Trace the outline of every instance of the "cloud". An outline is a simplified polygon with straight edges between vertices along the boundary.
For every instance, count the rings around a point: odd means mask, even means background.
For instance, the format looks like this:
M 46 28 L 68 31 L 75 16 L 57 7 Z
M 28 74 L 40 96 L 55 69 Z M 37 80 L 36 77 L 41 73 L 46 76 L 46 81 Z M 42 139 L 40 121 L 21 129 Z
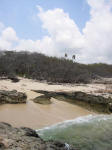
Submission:
M 67 48 L 68 52 L 70 49 L 74 49 L 74 53 L 76 48 L 77 49 L 81 48 L 82 42 L 83 44 L 83 39 L 81 34 L 76 24 L 75 23 L 71 18 L 70 20 L 69 14 L 65 13 L 62 9 L 56 8 L 58 9 L 50 10 L 49 10 L 45 12 L 42 9 L 38 15 L 43 23 L 43 28 L 47 30 L 50 38 L 53 43 L 53 45 L 56 49 L 60 51 L 60 53 L 65 51 Z
M 5 28 L 5 27 L 1 22 L 0 25 L 1 33 L 0 31 L 1 35 L 0 33 L 0 49 L 9 49 L 7 50 L 12 49 L 13 49 L 14 43 L 18 41 L 18 37 L 17 37 L 16 33 L 12 27 L 9 27 Z
M 26 40 L 27 39 L 19 39 L 16 34 L 16 33 L 13 28 L 9 27 L 1 30 L 3 30 L 0 36 L 0 47 L 7 47 L 7 49 L 14 48 L 14 49 L 23 50 L 27 50 L 41 52 L 48 55 L 57 56 L 64 56 L 65 51 L 66 52 L 70 55 L 76 54 L 76 57 L 77 61 L 86 63 L 101 62 L 105 62 L 112 63 L 112 10 L 112 0 L 87 0 L 87 2 L 90 7 L 90 20 L 87 21 L 85 26 L 81 33 L 77 25 L 74 20 L 70 18 L 69 14 L 63 11 L 65 10 L 58 8 L 51 10 L 44 11 L 40 6 L 37 6 L 39 13 L 38 11 L 38 16 L 42 22 L 42 28 L 48 32 L 48 35 L 45 35 L 42 39 L 36 40 L 35 41 L 30 39 Z M 15 43 L 16 41 L 16 46 L 12 43 Z
M 83 30 L 83 34 L 85 42 L 84 48 L 83 51 L 82 51 L 85 56 L 90 59 L 90 62 L 110 62 L 112 63 L 112 57 L 109 56 L 112 56 L 112 20 L 112 15 L 110 2 L 112 1 L 101 0 L 97 1 L 98 0 L 88 0 L 88 4 L 90 5 L 91 9 L 90 13 L 91 17 L 90 17 L 91 19 L 87 22 L 85 27 Z
M 75 51 L 77 54 L 77 49 L 80 49 L 83 42 L 83 39 L 79 30 L 77 26 L 73 20 L 71 19 L 70 18 L 68 14 L 63 11 L 63 9 L 55 8 L 57 9 L 45 11 L 40 7 L 38 6 L 39 11 L 38 16 L 41 20 L 43 24 L 42 27 L 48 31 L 48 36 L 44 36 L 41 40 L 34 41 L 28 40 L 21 40 L 19 46 L 17 46 L 17 49 L 23 48 L 26 49 L 31 49 L 32 46 L 33 50 L 36 50 L 40 52 L 44 53 L 48 55 L 63 56 L 66 50 L 68 53 L 71 53 L 71 49 L 74 49 L 74 53 Z M 28 46 L 27 44 L 28 41 Z
M 1 35 L 3 40 L 12 41 L 17 41 L 18 40 L 18 36 L 17 38 L 16 33 L 13 28 L 9 27 L 3 30 Z

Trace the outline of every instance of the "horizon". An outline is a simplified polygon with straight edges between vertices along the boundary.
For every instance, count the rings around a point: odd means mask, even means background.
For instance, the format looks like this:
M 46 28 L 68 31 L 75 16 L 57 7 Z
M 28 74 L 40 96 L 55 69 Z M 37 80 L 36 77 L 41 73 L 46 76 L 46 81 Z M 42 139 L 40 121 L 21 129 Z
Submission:
M 45 0 L 34 0 L 36 1 L 31 0 L 27 1 L 28 0 L 21 1 L 23 0 L 17 1 L 11 0 L 10 2 L 7 0 L 1 0 L 0 11 L 0 50 L 26 50 L 28 51 L 42 53 L 48 56 L 62 57 L 66 52 L 70 58 L 74 53 L 76 56 L 76 62 L 89 64 L 94 63 L 103 63 L 112 64 L 112 31 L 112 0 L 79 0 L 81 1 L 75 0 L 76 1 L 71 0 L 71 4 L 68 0 L 61 0 L 61 2 L 58 0 L 57 1 L 51 0 L 45 2 Z

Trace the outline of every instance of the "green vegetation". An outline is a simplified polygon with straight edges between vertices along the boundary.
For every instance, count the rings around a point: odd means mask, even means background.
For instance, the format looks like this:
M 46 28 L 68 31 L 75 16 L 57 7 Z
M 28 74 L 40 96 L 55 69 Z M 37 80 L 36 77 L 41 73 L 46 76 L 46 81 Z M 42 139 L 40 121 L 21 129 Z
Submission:
M 96 76 L 108 77 L 112 77 L 112 65 L 102 64 L 88 64 L 90 65 L 81 64 L 77 63 L 72 60 L 67 59 L 63 58 L 49 57 L 42 54 L 33 52 L 34 53 L 24 52 L 5 51 L 1 51 L 0 54 L 0 76 L 12 76 L 16 75 L 23 76 L 29 78 L 40 80 L 45 80 L 49 82 L 69 83 L 80 83 L 80 82 L 84 83 L 88 83 L 91 79 L 96 78 L 98 77 Z

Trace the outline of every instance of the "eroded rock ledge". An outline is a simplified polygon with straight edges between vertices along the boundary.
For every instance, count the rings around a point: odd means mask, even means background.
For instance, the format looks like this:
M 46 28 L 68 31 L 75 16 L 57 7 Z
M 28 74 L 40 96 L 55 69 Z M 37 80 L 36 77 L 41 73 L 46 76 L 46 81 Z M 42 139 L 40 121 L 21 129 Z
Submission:
M 0 104 L 4 104 L 8 103 L 13 104 L 22 103 L 26 103 L 26 101 L 27 97 L 25 93 L 19 92 L 15 91 L 17 90 L 10 91 L 0 90 Z
M 33 129 L 23 127 L 19 128 L 15 128 L 10 125 L 11 124 L 4 123 L 0 123 L 0 150 L 67 150 L 66 146 L 65 144 L 60 142 L 50 141 L 46 142 L 41 139 L 36 132 L 37 131 L 31 130 Z M 77 149 L 71 148 L 68 150 L 75 150 Z
M 34 102 L 38 102 L 37 103 L 41 101 L 41 99 L 45 99 L 42 101 L 46 101 L 44 100 L 46 99 L 50 101 L 52 97 L 53 98 L 60 100 L 66 101 L 68 102 L 77 104 L 91 110 L 91 109 L 97 111 L 97 112 L 110 113 L 112 112 L 112 98 L 110 97 L 105 97 L 101 95 L 97 95 L 89 94 L 79 91 L 71 92 L 58 92 L 50 91 L 36 90 L 32 90 L 35 92 L 43 94 L 43 95 L 38 97 L 34 99 Z

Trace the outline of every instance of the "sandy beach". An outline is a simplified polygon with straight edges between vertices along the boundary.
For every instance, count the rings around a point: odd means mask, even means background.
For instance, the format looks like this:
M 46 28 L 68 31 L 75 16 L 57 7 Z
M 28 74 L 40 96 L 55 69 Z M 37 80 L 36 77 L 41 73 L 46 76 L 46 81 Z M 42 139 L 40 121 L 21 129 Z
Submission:
M 28 97 L 27 100 L 27 104 L 5 104 L 0 106 L 0 122 L 6 122 L 18 127 L 23 126 L 30 127 L 36 129 L 44 127 L 55 124 L 62 121 L 74 119 L 78 117 L 87 115 L 91 114 L 95 114 L 94 113 L 87 110 L 76 105 L 71 104 L 66 102 L 60 101 L 57 100 L 52 98 L 52 104 L 48 105 L 44 105 L 38 104 L 33 102 L 32 99 L 40 95 L 41 94 L 36 93 L 30 90 L 38 90 L 38 89 L 42 90 L 61 91 L 76 91 L 74 90 L 90 91 L 96 89 L 91 86 L 93 85 L 80 86 L 72 85 L 49 85 L 46 83 L 35 82 L 34 80 L 26 79 L 21 78 L 20 82 L 14 83 L 13 83 L 9 80 L 1 80 L 0 83 L 0 90 L 15 90 L 19 91 L 24 92 L 26 93 Z
M 30 79 L 23 78 L 19 78 L 20 80 L 20 82 L 14 83 L 7 79 L 8 80 L 0 80 L 0 90 L 15 90 L 23 92 L 25 92 L 33 90 L 41 90 L 56 91 L 81 91 L 89 93 L 91 93 L 97 90 L 101 89 L 105 89 L 105 85 L 103 84 L 55 84 L 51 85 L 46 83 L 47 82 L 41 82 Z

